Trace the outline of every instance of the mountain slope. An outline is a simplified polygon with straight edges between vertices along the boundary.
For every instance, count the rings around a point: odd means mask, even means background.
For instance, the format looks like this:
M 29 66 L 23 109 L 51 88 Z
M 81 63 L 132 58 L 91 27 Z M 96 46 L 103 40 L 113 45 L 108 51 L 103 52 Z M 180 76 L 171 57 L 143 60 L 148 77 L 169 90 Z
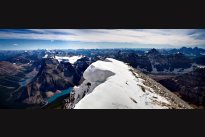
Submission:
M 31 82 L 20 90 L 21 95 L 20 100 L 28 104 L 40 104 L 45 100 L 43 99 L 49 97 L 55 93 L 59 92 L 59 90 L 64 90 L 75 85 L 78 85 L 81 78 L 80 73 L 73 67 L 71 63 L 67 62 L 61 62 L 59 63 L 57 59 L 49 58 L 44 58 L 41 63 L 41 67 L 38 74 L 37 75 Z
M 141 73 L 136 71 L 124 63 L 110 58 L 105 59 L 107 60 L 102 61 L 98 61 L 90 65 L 85 71 L 83 75 L 85 80 L 80 86 L 74 88 L 73 92 L 70 94 L 70 98 L 67 101 L 65 108 L 86 109 L 156 109 L 177 108 L 175 109 L 182 108 L 191 108 L 190 106 L 176 96 L 175 96 L 170 92 L 159 84 L 151 80 L 144 75 L 141 75 Z
M 182 75 L 171 78 L 163 79 L 159 81 L 162 84 L 169 89 L 169 90 L 179 94 L 181 97 L 182 98 L 188 102 L 189 102 L 198 106 L 202 106 L 205 107 L 205 78 L 204 80 L 205 74 L 205 68 L 198 68 L 193 71 Z

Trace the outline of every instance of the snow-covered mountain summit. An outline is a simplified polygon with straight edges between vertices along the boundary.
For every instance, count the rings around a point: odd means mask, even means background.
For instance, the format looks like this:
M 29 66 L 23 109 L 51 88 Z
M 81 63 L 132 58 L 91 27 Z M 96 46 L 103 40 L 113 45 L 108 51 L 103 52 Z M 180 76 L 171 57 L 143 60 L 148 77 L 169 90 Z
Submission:
M 114 59 L 108 58 L 103 61 L 98 61 L 91 64 L 85 71 L 83 75 L 84 79 L 85 79 L 83 83 L 78 87 L 74 87 L 73 92 L 71 92 L 70 97 L 67 101 L 66 108 L 85 109 L 161 109 L 176 108 L 174 109 L 183 108 L 191 108 L 189 105 L 180 99 L 158 83 L 148 77 L 137 70 L 135 70 L 126 64 L 120 61 Z

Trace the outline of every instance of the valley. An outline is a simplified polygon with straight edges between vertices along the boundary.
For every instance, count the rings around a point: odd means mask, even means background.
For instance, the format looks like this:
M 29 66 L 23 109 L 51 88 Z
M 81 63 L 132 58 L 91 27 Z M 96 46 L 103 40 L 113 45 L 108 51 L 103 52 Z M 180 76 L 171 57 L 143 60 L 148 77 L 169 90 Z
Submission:
M 70 49 L 60 50 L 37 50 L 5 51 L 1 51 L 0 62 L 0 108 L 50 108 L 73 108 L 75 104 L 85 97 L 91 95 L 89 94 L 104 82 L 105 82 L 104 76 L 107 79 L 107 75 L 114 75 L 115 71 L 111 71 L 109 66 L 105 69 L 109 71 L 104 74 L 104 72 L 99 71 L 99 79 L 95 79 L 94 84 L 85 74 L 93 64 L 100 61 L 111 62 L 115 60 L 120 61 L 124 63 L 137 71 L 139 76 L 141 73 L 149 84 L 149 77 L 160 84 L 162 89 L 175 94 L 182 99 L 190 104 L 194 108 L 203 108 L 205 105 L 204 69 L 205 63 L 204 61 L 205 57 L 203 54 L 205 50 L 200 48 L 189 48 L 183 47 L 179 49 L 82 49 L 74 50 Z M 86 89 L 82 88 L 84 91 L 77 96 L 74 102 L 71 105 L 70 103 L 73 98 L 69 99 L 73 92 L 78 92 L 77 88 L 86 87 Z M 115 102 L 115 106 L 119 108 L 123 107 L 127 108 L 128 106 Z M 123 87 L 125 85 L 120 85 L 112 81 L 110 85 L 118 85 Z M 131 97 L 132 102 L 140 99 L 135 99 Z M 102 65 L 100 68 L 106 67 L 106 65 Z M 173 106 L 167 108 L 178 108 Z M 114 69 L 121 69 L 120 66 Z M 123 72 L 118 74 L 119 76 L 123 74 Z M 128 83 L 133 80 L 128 80 L 127 83 Z M 102 95 L 106 97 L 111 95 Z M 153 84 L 149 85 L 154 88 Z M 90 77 L 93 73 L 89 73 Z M 133 108 L 133 104 L 129 107 Z

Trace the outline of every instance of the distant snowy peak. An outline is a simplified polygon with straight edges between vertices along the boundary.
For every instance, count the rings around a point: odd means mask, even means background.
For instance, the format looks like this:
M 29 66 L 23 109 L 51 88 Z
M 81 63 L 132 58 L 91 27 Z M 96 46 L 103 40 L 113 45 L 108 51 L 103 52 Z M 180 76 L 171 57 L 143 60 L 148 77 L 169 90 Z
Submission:
M 74 93 L 74 102 L 71 102 L 76 109 L 158 109 L 179 108 L 191 108 L 191 107 L 168 91 L 164 89 L 157 83 L 155 83 L 147 78 L 139 72 L 136 71 L 129 66 L 124 63 L 108 57 L 105 61 L 98 61 L 90 65 L 86 70 L 83 75 L 86 80 L 79 86 L 74 88 L 73 95 Z
M 48 58 L 48 54 L 47 54 L 42 58 Z
M 42 58 L 54 58 L 58 60 L 60 63 L 62 61 L 67 62 L 71 62 L 69 63 L 73 64 L 79 59 L 83 58 L 85 56 L 80 55 L 76 56 L 56 56 L 52 57 L 54 56 L 50 56 L 47 54 Z
M 59 62 L 63 61 L 67 61 L 71 63 L 72 64 L 74 64 L 77 60 L 83 58 L 81 57 L 85 57 L 83 56 L 79 55 L 81 56 L 73 56 L 67 57 L 59 56 L 55 56 L 55 60 L 56 58 Z

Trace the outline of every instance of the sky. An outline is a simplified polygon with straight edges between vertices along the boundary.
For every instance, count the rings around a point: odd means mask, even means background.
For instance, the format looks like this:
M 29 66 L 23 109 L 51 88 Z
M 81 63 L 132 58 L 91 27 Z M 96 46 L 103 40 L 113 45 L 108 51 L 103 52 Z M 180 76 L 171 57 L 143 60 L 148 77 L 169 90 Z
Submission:
M 205 29 L 0 29 L 0 50 L 22 50 L 45 49 L 82 49 L 105 48 L 179 48 L 184 46 L 189 47 L 198 47 L 205 48 Z

